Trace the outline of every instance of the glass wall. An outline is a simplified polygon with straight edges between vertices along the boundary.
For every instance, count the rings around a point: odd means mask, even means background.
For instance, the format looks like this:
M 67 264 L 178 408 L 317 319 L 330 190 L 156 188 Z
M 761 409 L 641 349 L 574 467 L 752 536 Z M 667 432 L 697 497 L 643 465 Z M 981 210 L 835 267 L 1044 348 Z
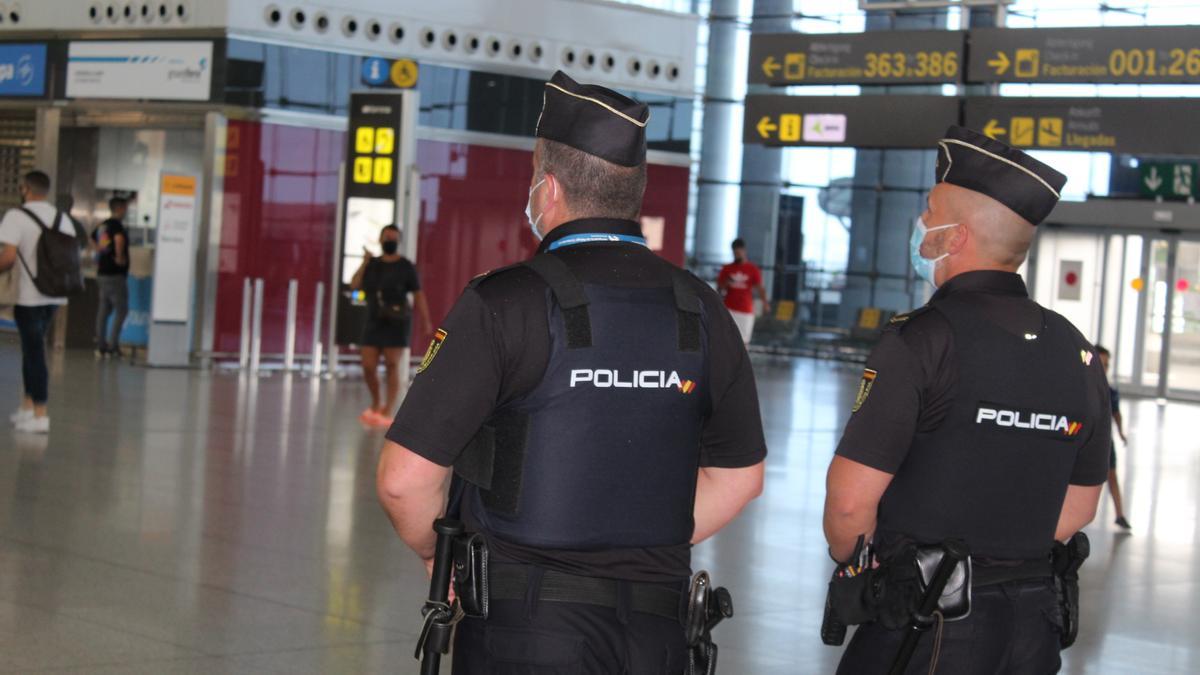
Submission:
M 231 39 L 228 43 L 228 75 L 223 99 L 230 104 L 343 116 L 347 115 L 350 91 L 368 88 L 360 82 L 363 56 Z M 532 137 L 542 103 L 543 80 L 427 64 L 422 64 L 417 87 L 420 93 L 420 124 L 424 126 Z M 692 133 L 694 100 L 663 95 L 629 91 L 621 92 L 649 104 L 652 118 L 646 130 L 649 148 L 687 154 Z
M 783 305 L 782 322 L 768 318 L 756 342 L 777 346 L 802 345 L 809 335 L 847 337 L 860 333 L 858 320 L 863 309 L 878 308 L 884 316 L 920 305 L 932 289 L 914 277 L 907 263 L 907 239 L 933 181 L 932 152 L 860 150 L 841 148 L 800 148 L 783 150 L 780 230 L 796 225 L 802 236 L 802 262 L 767 270 L 767 278 L 800 278 L 801 284 L 784 283 L 774 290 L 777 308 Z M 1115 1 L 1081 0 L 1019 0 L 1008 6 L 1002 24 L 1008 27 L 1077 27 L 1200 24 L 1200 0 Z M 859 0 L 794 0 L 791 28 L 802 33 L 831 33 L 928 28 L 960 29 L 964 24 L 987 26 L 996 24 L 994 10 L 974 9 L 965 23 L 961 8 L 869 12 L 861 10 Z M 1073 201 L 1135 196 L 1140 157 L 1102 153 L 1032 151 L 1033 155 L 1057 168 L 1069 177 L 1062 198 Z M 1200 85 L 1059 85 L 1003 84 L 996 89 L 1002 96 L 1141 97 L 1192 97 L 1200 95 Z M 894 93 L 962 95 L 962 86 L 948 85 L 941 87 L 789 87 L 772 91 L 792 95 L 868 95 Z M 742 2 L 744 12 L 737 20 L 747 39 L 739 42 L 737 58 L 743 64 L 753 15 L 753 2 Z M 731 146 L 741 146 L 741 136 L 729 140 Z M 770 329 L 790 323 L 781 333 Z

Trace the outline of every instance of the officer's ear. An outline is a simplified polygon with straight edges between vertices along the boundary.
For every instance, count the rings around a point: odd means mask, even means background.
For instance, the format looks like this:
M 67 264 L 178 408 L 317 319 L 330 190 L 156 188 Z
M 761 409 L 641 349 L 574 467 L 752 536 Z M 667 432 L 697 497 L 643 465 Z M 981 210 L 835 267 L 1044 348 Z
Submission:
M 960 253 L 966 248 L 968 243 L 972 236 L 971 225 L 964 221 L 959 227 L 949 228 L 945 231 L 947 236 L 944 252 L 952 255 Z
M 562 185 L 554 174 L 548 173 L 544 175 L 545 183 L 543 187 L 542 204 L 541 212 L 544 214 L 544 218 L 555 223 L 566 222 L 566 205 Z

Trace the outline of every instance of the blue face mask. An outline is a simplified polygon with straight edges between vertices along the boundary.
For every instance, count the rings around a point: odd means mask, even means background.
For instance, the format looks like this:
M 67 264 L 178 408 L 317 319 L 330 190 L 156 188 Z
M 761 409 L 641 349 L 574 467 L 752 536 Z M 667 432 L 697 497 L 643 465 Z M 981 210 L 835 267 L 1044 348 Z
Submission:
M 910 244 L 910 260 L 918 276 L 925 280 L 936 288 L 935 276 L 936 266 L 938 262 L 949 256 L 948 252 L 934 259 L 924 258 L 919 251 L 927 234 L 931 232 L 958 226 L 958 223 L 947 224 L 929 228 L 924 223 L 922 218 L 918 217 L 915 222 Z
M 529 191 L 529 196 L 525 210 L 525 214 L 531 228 L 532 233 L 536 240 L 540 242 L 544 238 L 538 229 L 538 225 L 544 214 L 539 214 L 535 220 L 532 216 L 532 195 L 541 185 L 545 183 L 546 179 L 544 178 L 531 187 Z

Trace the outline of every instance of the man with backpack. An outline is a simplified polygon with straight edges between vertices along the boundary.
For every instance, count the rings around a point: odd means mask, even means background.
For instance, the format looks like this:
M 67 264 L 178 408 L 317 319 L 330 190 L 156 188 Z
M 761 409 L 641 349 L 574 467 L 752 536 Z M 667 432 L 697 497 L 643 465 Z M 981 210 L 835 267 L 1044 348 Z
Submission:
M 80 262 L 80 249 L 87 239 L 77 232 L 75 223 L 46 200 L 50 190 L 50 178 L 43 171 L 32 171 L 23 177 L 18 188 L 23 207 L 9 210 L 0 221 L 0 272 L 18 266 L 18 294 L 14 314 L 21 342 L 23 362 L 22 368 L 25 393 L 20 407 L 10 418 L 18 431 L 29 433 L 48 433 L 49 427 L 46 405 L 48 398 L 48 372 L 46 362 L 46 336 L 58 307 L 67 304 L 67 296 L 82 291 L 83 285 Z

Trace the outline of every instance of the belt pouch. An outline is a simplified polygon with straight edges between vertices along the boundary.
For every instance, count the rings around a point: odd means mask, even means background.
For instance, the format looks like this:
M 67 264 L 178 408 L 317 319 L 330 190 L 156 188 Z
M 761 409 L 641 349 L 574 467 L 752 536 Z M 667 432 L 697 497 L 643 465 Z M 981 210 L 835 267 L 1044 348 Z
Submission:
M 481 533 L 468 533 L 455 538 L 453 544 L 453 557 L 454 561 L 453 582 L 456 597 L 465 615 L 469 617 L 486 619 L 488 614 L 488 550 L 485 538 Z
M 949 578 L 938 602 L 938 608 L 946 622 L 966 618 L 970 612 L 971 602 L 972 566 L 970 556 L 959 563 Z M 916 564 L 918 569 L 921 595 L 924 593 L 944 555 L 944 549 L 940 546 L 918 546 L 916 550 Z
M 838 573 L 830 581 L 828 597 L 831 610 L 844 625 L 857 625 L 875 620 L 878 614 L 873 585 L 876 570 L 866 569 L 853 577 Z

